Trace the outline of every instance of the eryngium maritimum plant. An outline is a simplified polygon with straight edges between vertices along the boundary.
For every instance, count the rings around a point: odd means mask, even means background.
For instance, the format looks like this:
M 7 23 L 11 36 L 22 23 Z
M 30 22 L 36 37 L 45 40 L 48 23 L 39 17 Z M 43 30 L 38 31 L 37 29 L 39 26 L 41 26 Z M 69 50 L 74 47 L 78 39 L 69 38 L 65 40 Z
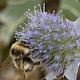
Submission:
M 73 22 L 72 22 L 68 20 L 63 18 L 60 11 L 56 15 L 54 11 L 52 14 L 45 12 L 45 4 L 43 7 L 43 10 L 41 10 L 41 6 L 39 11 L 36 10 L 36 7 L 34 7 L 34 14 L 31 13 L 30 10 L 26 11 L 25 15 L 26 15 L 28 19 L 28 23 L 26 23 L 27 26 L 25 27 L 21 26 L 22 30 L 20 32 L 16 31 L 15 33 L 16 37 L 17 40 L 22 39 L 23 39 L 27 42 L 28 42 L 30 46 L 33 53 L 34 54 L 32 54 L 34 58 L 39 58 L 41 59 L 41 63 L 43 63 L 50 69 L 54 71 L 58 74 L 60 74 L 71 62 L 75 60 L 75 53 L 79 51 L 79 47 L 80 39 L 79 35 L 75 29 L 73 27 Z

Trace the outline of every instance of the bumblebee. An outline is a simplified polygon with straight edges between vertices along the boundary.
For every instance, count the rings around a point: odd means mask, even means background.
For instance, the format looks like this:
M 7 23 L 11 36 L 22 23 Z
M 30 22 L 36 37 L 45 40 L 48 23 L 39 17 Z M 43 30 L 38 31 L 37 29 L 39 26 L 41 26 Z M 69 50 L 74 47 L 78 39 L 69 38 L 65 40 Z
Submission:
M 0 67 L 0 80 L 41 80 L 42 79 L 47 75 L 48 71 L 44 66 L 45 65 L 40 64 L 39 60 L 34 59 L 33 60 L 31 56 L 32 52 L 31 53 L 30 48 L 27 42 L 23 40 L 19 40 L 21 41 L 18 41 L 13 44 L 12 45 L 10 51 L 10 53 L 8 57 L 3 63 Z
M 29 45 L 28 45 L 26 41 L 22 40 L 20 41 L 19 41 L 15 43 L 11 46 L 10 52 L 10 56 L 11 56 L 13 60 L 14 65 L 18 70 L 20 67 L 20 66 L 21 61 L 23 65 L 23 59 L 26 55 L 26 57 L 30 55 L 31 54 Z M 15 64 L 15 62 L 16 62 L 16 63 Z

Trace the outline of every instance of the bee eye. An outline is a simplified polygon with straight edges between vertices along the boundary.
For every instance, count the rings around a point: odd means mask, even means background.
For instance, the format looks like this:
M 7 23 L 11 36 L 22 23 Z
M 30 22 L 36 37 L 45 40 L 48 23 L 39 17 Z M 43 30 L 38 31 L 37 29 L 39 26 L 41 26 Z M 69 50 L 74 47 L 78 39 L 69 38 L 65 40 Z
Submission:
M 17 50 L 12 49 L 11 54 L 12 52 L 12 55 L 17 57 L 18 56 L 22 53 L 21 52 Z
M 23 60 L 24 62 L 33 63 L 33 60 L 32 62 L 31 58 L 25 56 L 24 58 L 23 56 Z

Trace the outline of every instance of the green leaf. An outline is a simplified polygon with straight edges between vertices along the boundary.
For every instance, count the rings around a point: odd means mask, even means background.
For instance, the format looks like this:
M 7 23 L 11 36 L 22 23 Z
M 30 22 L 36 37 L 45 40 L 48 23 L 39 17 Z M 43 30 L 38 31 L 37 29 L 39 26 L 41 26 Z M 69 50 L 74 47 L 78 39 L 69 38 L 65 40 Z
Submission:
M 70 20 L 74 20 L 73 21 L 77 19 L 79 16 L 80 18 L 80 1 L 78 0 L 61 0 L 62 4 L 61 3 L 61 8 L 63 11 L 63 13 L 65 16 L 66 17 Z
M 34 9 L 34 6 L 38 6 L 38 3 L 40 3 L 39 0 L 25 0 L 27 1 L 23 1 L 25 2 L 21 4 L 16 4 L 12 5 L 14 4 L 9 4 L 6 8 L 0 15 L 1 18 L 4 23 L 5 21 L 5 25 L 1 31 L 1 34 L 0 39 L 1 39 L 8 44 L 9 44 L 10 41 L 13 35 L 15 30 L 19 27 L 19 25 L 25 21 L 26 20 L 26 16 L 24 16 L 25 11 L 29 9 L 31 9 L 32 13 Z
M 52 80 L 56 78 L 56 73 L 55 72 L 51 72 L 45 77 L 46 79 L 47 80 Z
M 2 14 L 1 16 L 3 19 L 4 20 L 7 22 L 13 22 L 11 21 L 16 22 L 16 20 L 18 20 L 22 15 L 23 17 L 24 12 L 29 9 L 31 9 L 32 12 L 34 8 L 34 6 L 38 6 L 39 1 L 27 0 L 28 1 L 24 1 L 26 2 L 22 4 L 14 4 L 16 5 L 9 4 L 6 9 Z
M 80 17 L 75 21 L 73 22 L 74 28 L 78 31 L 76 32 L 80 33 Z
M 77 78 L 78 69 L 80 64 L 80 58 L 76 60 L 66 69 L 65 73 L 64 71 L 64 76 L 69 80 L 76 80 Z
M 80 64 L 80 56 L 79 58 L 80 54 L 80 53 L 77 53 L 74 55 L 79 57 L 66 69 L 66 70 L 64 74 L 68 80 L 76 80 L 79 66 Z M 78 32 L 80 33 L 80 18 L 77 19 L 77 20 L 73 22 L 74 27 L 77 31 Z
M 8 0 L 8 3 L 11 4 L 15 5 L 16 4 L 22 4 L 26 2 L 27 1 L 29 0 Z

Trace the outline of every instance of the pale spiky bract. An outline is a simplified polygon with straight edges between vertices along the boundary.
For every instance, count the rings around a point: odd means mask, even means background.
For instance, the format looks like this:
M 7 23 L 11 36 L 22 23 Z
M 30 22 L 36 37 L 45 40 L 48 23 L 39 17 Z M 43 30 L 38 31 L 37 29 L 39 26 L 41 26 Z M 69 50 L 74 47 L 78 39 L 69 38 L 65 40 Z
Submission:
M 28 11 L 26 11 L 25 15 L 27 16 L 28 20 L 27 26 L 25 27 L 22 26 L 22 31 L 18 32 L 18 31 L 15 32 L 16 38 L 17 40 L 22 39 L 23 39 L 27 42 L 28 42 L 30 46 L 33 53 L 33 57 L 36 58 L 36 57 L 41 59 L 41 63 L 44 63 L 49 69 L 53 70 L 57 73 L 60 74 L 60 72 L 62 72 L 64 68 L 66 68 L 74 59 L 75 61 L 75 53 L 79 51 L 79 45 L 78 45 L 80 42 L 80 38 L 78 33 L 77 35 L 77 31 L 73 28 L 73 22 L 72 22 L 68 20 L 63 18 L 60 11 L 56 15 L 54 11 L 52 14 L 50 13 L 45 12 L 45 4 L 43 5 L 43 9 L 42 11 L 40 6 L 39 4 L 40 10 L 38 11 L 37 12 L 36 7 L 34 7 L 34 14 L 31 13 L 29 8 Z

